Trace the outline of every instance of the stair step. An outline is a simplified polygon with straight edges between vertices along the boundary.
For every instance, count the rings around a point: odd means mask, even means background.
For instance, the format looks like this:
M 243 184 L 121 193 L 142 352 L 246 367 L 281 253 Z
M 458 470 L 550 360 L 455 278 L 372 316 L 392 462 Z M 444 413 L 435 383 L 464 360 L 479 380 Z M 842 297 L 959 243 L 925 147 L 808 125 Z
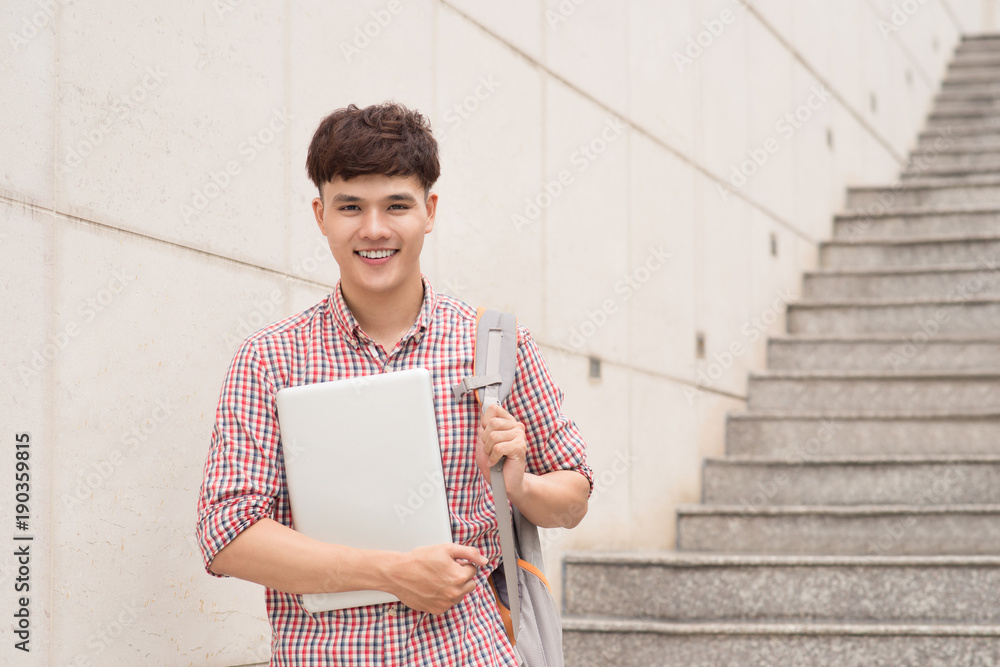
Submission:
M 816 624 L 685 623 L 568 617 L 563 619 L 563 638 L 565 663 L 574 667 L 720 667 L 856 667 L 882 665 L 897 667 L 980 667 L 1000 665 L 1000 626 L 881 624 Z
M 981 67 L 994 68 L 1000 68 L 1000 53 L 996 52 L 974 52 L 958 53 L 953 57 L 948 66 L 948 70 L 960 70 L 968 68 L 977 68 Z
M 948 118 L 953 118 L 957 120 L 968 119 L 976 120 L 1000 115 L 1000 98 L 988 94 L 959 97 L 950 96 L 943 98 L 939 95 L 934 101 L 930 117 L 941 119 Z
M 970 117 L 975 118 L 994 115 L 1000 115 L 1000 96 L 984 95 L 978 96 L 952 97 L 939 97 L 935 99 L 932 113 L 944 117 Z
M 946 138 L 938 131 L 923 131 L 918 134 L 917 149 L 946 148 L 970 151 L 995 150 L 1000 148 L 1000 133 L 989 133 L 985 134 L 980 132 L 968 133 L 956 129 Z
M 751 373 L 749 377 L 747 407 L 752 411 L 757 409 L 820 412 L 843 412 L 852 411 L 863 414 L 903 411 L 932 414 L 961 414 L 965 409 L 1000 411 L 1000 375 L 977 372 L 960 373 L 956 371 L 897 374 L 874 374 L 867 372 L 772 371 L 764 373 Z
M 899 268 L 890 270 L 858 269 L 851 270 L 807 272 L 804 277 L 803 297 L 810 299 L 821 299 L 886 298 L 949 297 L 955 295 L 1000 296 L 1000 270 L 977 266 L 960 268 L 953 265 L 946 267 Z
M 705 505 L 682 505 L 677 508 L 677 530 L 678 550 L 694 552 L 823 555 L 1000 555 L 1000 505 L 804 506 L 757 507 Z
M 991 45 L 990 48 L 1000 48 L 1000 33 L 987 32 L 989 33 L 967 33 L 962 35 L 955 51 L 972 46 L 985 45 Z M 996 47 L 991 46 L 996 44 Z
M 903 182 L 888 186 L 876 186 L 854 187 L 848 189 L 846 206 L 848 210 L 862 209 L 875 204 L 880 204 L 887 209 L 922 206 L 945 206 L 949 205 L 964 206 L 972 204 L 1000 204 L 1000 177 L 971 177 L 960 183 L 944 179 L 937 180 L 929 179 L 917 183 Z
M 988 69 L 978 69 L 971 69 L 959 70 L 948 72 L 942 83 L 942 89 L 960 88 L 972 85 L 990 85 L 1000 82 L 1000 77 L 995 71 Z
M 995 115 L 988 112 L 977 111 L 973 112 L 950 113 L 934 112 L 929 115 L 925 131 L 941 131 L 948 130 L 948 135 L 955 134 L 962 136 L 973 134 L 990 134 L 1000 132 L 1000 123 Z
M 816 457 L 707 459 L 703 476 L 703 502 L 707 504 L 739 505 L 747 509 L 768 506 L 795 505 L 922 505 L 929 499 L 935 504 L 1000 504 L 1000 455 L 985 456 L 921 456 L 906 455 L 893 457 L 820 458 Z
M 1000 454 L 1000 412 L 940 416 L 905 413 L 887 413 L 879 415 L 796 413 L 785 411 L 728 413 L 726 427 L 726 454 L 738 456 L 765 456 L 804 459 L 822 455 L 826 457 L 870 455 L 925 454 L 929 455 Z
M 773 337 L 768 340 L 768 357 L 767 366 L 770 370 L 837 371 L 905 372 L 910 371 L 969 371 L 1000 372 L 1000 332 L 994 337 L 980 337 L 932 335 L 922 330 L 908 336 L 822 337 Z
M 928 123 L 927 127 L 921 131 L 918 137 L 927 139 L 936 138 L 938 148 L 963 148 L 968 146 L 962 146 L 961 139 L 986 139 L 997 137 L 1000 131 L 993 127 L 990 120 L 982 123 L 963 120 L 959 121 Z
M 937 99 L 948 99 L 978 97 L 986 96 L 996 94 L 1000 89 L 1000 82 L 994 81 L 969 82 L 967 81 L 953 81 L 943 80 L 938 94 Z
M 905 182 L 918 182 L 931 179 L 935 180 L 952 179 L 956 180 L 984 176 L 1000 176 L 1000 163 L 993 165 L 983 165 L 975 167 L 947 167 L 925 168 L 921 170 L 904 170 L 901 174 L 901 180 Z
M 1000 326 L 1000 300 L 988 298 L 970 298 L 959 300 L 897 300 L 857 302 L 805 301 L 790 303 L 787 307 L 786 320 L 789 333 L 811 335 L 856 335 L 874 333 L 896 333 L 906 336 L 914 336 L 932 331 L 947 334 L 985 334 L 995 332 Z
M 947 90 L 941 89 L 934 98 L 934 104 L 945 103 L 951 104 L 972 103 L 989 103 L 1000 100 L 1000 86 L 985 86 L 978 88 L 974 87 L 970 87 L 963 89 Z
M 908 267 L 912 268 L 934 266 L 976 266 L 994 272 L 1000 264 L 1000 236 L 993 234 L 985 234 L 978 236 L 947 236 L 918 238 L 866 239 L 856 241 L 838 240 L 820 243 L 820 265 L 829 269 Z
M 564 613 L 577 616 L 613 616 L 664 621 L 827 622 L 1000 623 L 1000 605 L 996 604 L 1000 587 L 1000 556 L 953 557 L 781 556 L 696 554 L 660 552 L 643 554 L 569 553 L 564 560 Z
M 1000 238 L 1000 206 L 990 206 L 898 209 L 887 213 L 881 205 L 876 205 L 873 211 L 863 211 L 837 215 L 834 220 L 834 240 L 845 241 L 912 241 L 946 239 L 958 239 L 967 237 L 982 238 Z
M 931 173 L 936 170 L 967 168 L 991 168 L 1000 163 L 1000 149 L 988 150 L 946 149 L 915 149 L 911 154 L 905 170 L 910 173 Z

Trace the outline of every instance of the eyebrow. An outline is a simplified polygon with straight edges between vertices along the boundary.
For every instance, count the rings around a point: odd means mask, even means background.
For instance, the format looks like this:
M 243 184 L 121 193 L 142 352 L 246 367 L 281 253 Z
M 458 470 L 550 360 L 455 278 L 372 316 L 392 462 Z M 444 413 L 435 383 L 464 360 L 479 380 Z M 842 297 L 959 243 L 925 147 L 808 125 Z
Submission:
M 388 195 L 387 200 L 391 201 L 395 201 L 411 203 L 416 203 L 417 199 L 408 193 L 401 193 L 397 194 Z
M 355 196 L 341 193 L 337 193 L 332 200 L 334 202 L 344 202 L 351 203 L 358 202 L 362 201 L 360 197 Z
M 408 193 L 397 193 L 386 196 L 385 200 L 396 202 L 403 202 L 415 204 L 417 201 L 415 197 Z M 354 203 L 361 202 L 364 200 L 358 196 L 341 193 L 337 193 L 332 199 L 332 202 L 339 203 Z

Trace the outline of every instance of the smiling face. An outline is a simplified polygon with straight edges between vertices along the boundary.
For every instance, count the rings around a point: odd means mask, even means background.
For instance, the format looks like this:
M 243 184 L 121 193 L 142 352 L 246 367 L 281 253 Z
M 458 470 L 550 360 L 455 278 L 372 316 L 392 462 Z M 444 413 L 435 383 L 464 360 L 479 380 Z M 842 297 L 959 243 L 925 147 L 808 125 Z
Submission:
M 438 194 L 426 195 L 417 176 L 365 175 L 346 180 L 337 178 L 323 185 L 321 198 L 313 199 L 313 207 L 317 223 L 327 240 L 340 269 L 342 289 L 346 300 L 364 299 L 385 302 L 411 294 L 417 285 L 421 291 L 419 258 L 425 235 L 433 229 Z

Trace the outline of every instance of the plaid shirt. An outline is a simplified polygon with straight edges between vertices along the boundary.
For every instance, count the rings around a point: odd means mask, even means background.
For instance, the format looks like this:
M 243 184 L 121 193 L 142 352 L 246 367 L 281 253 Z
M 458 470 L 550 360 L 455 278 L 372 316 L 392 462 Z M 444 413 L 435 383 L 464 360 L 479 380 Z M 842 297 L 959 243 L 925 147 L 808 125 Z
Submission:
M 478 587 L 442 616 L 426 615 L 407 642 L 421 614 L 398 602 L 310 615 L 301 605 L 301 596 L 266 588 L 265 600 L 272 629 L 272 666 L 326 666 L 331 665 L 512 666 L 516 663 L 487 580 L 501 556 L 492 491 L 474 463 L 480 410 L 474 395 L 456 401 L 450 387 L 474 371 L 476 311 L 467 304 L 435 292 L 423 276 L 424 300 L 414 325 L 389 354 L 362 331 L 347 306 L 338 285 L 330 296 L 306 311 L 269 326 L 249 337 L 237 352 L 222 389 L 198 507 L 198 537 L 207 569 L 217 553 L 243 530 L 265 516 L 290 526 L 291 520 L 275 404 L 276 391 L 285 387 L 422 367 L 431 372 L 442 461 L 454 542 L 476 547 L 490 562 L 478 572 Z M 528 447 L 526 470 L 534 475 L 561 469 L 577 470 L 593 483 L 592 473 L 586 462 L 585 444 L 574 423 L 560 412 L 562 393 L 552 381 L 537 346 L 526 329 L 518 325 L 517 377 L 505 407 L 525 428 Z

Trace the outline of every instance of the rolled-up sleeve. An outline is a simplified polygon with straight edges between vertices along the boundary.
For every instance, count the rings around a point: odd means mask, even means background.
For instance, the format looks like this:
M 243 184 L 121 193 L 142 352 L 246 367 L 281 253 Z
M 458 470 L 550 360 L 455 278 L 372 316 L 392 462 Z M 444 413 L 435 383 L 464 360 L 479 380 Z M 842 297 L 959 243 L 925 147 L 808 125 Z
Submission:
M 526 328 L 519 326 L 516 376 L 508 402 L 509 413 L 524 425 L 528 447 L 526 469 L 529 473 L 539 475 L 558 470 L 576 470 L 585 477 L 593 491 L 593 472 L 587 463 L 586 444 L 575 423 L 560 411 L 564 394 L 556 385 L 550 374 L 537 345 Z
M 260 355 L 249 340 L 238 350 L 229 370 L 221 392 L 210 447 L 205 466 L 198 508 L 197 535 L 206 570 L 215 576 L 210 567 L 215 555 L 241 532 L 262 518 L 274 516 L 276 499 L 281 489 L 280 443 L 275 404 L 275 386 Z

